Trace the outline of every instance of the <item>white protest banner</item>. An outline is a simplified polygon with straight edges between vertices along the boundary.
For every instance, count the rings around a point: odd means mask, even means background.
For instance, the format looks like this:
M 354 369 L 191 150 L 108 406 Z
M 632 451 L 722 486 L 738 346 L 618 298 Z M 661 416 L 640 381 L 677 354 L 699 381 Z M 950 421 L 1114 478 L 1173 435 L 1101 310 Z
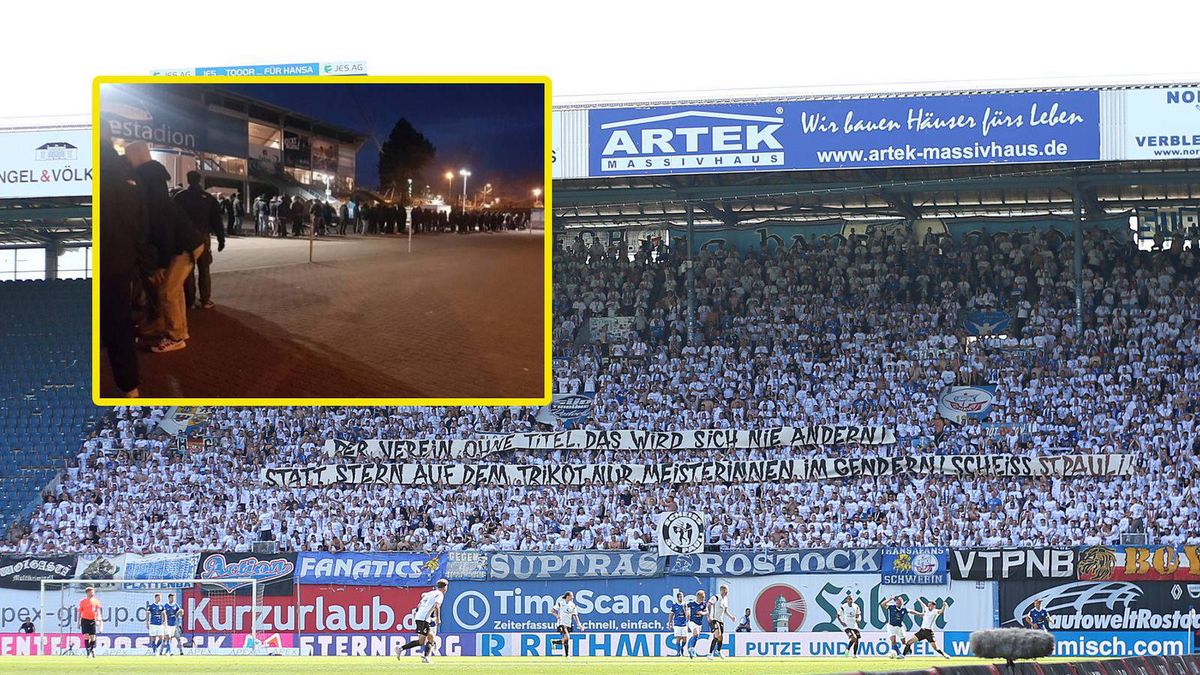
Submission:
M 536 465 L 497 464 L 363 463 L 264 468 L 259 474 L 266 486 L 283 488 L 353 484 L 398 485 L 492 485 L 577 486 L 601 484 L 647 484 L 781 482 L 914 474 L 923 475 L 994 476 L 1008 477 L 1047 476 L 1069 477 L 1131 475 L 1135 466 L 1135 455 L 1127 454 L 1028 457 L 1009 455 L 937 455 L 867 458 L 803 458 L 779 460 L 742 460 L 644 464 L 558 464 Z
M 749 430 L 720 429 L 661 432 L 633 430 L 572 430 L 557 432 L 528 432 L 494 435 L 479 439 L 372 439 L 352 441 L 329 438 L 324 445 L 325 456 L 349 459 L 367 458 L 390 460 L 421 459 L 475 459 L 502 452 L 520 449 L 535 450 L 568 450 L 585 451 L 622 449 L 662 451 L 692 449 L 752 449 L 791 446 L 809 446 L 849 444 L 878 445 L 896 443 L 894 430 L 882 427 L 816 425 L 800 427 L 778 427 Z

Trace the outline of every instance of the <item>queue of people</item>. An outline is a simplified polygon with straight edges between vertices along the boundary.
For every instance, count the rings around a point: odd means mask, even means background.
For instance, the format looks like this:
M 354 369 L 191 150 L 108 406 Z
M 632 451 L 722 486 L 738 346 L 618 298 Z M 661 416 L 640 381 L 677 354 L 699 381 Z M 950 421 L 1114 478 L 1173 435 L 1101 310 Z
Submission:
M 151 353 L 171 352 L 185 348 L 189 338 L 187 310 L 212 307 L 210 270 L 212 238 L 216 236 L 220 251 L 225 243 L 220 201 L 203 190 L 200 173 L 188 173 L 188 187 L 172 195 L 169 187 L 170 175 L 166 167 L 151 157 L 149 146 L 139 141 L 126 145 L 124 155 L 118 154 L 109 141 L 101 143 L 101 208 L 99 228 L 101 235 L 100 323 L 102 344 L 107 350 L 114 381 L 124 397 L 139 397 L 137 341 L 140 337 Z M 199 277 L 199 298 L 196 297 L 196 273 Z

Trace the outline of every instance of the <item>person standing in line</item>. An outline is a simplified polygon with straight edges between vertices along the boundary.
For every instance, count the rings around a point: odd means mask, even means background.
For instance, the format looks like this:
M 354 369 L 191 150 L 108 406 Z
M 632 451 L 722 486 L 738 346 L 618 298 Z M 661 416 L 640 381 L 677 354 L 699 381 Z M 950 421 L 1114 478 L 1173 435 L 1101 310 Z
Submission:
M 158 298 L 161 316 L 154 328 L 163 337 L 150 349 L 157 354 L 185 348 L 189 337 L 184 292 L 185 279 L 191 274 L 195 259 L 203 250 L 203 243 L 186 214 L 172 201 L 167 191 L 169 173 L 162 164 L 150 158 L 149 147 L 141 141 L 126 146 L 126 156 L 130 162 L 146 208 L 150 242 L 157 251 L 157 270 L 150 277 Z
M 305 209 L 301 199 L 295 197 L 292 201 L 290 210 L 292 219 L 293 236 L 300 237 L 303 235 L 304 225 Z
M 218 251 L 223 251 L 225 247 L 225 234 L 223 230 L 218 202 L 201 186 L 202 176 L 198 171 L 189 171 L 187 175 L 188 188 L 176 195 L 173 200 L 187 215 L 203 241 L 203 250 L 196 260 L 196 273 L 188 275 L 184 285 L 185 303 L 187 307 L 210 309 L 215 306 L 211 299 L 212 235 L 216 235 L 218 242 Z M 196 276 L 199 276 L 199 300 L 196 296 Z
M 242 219 L 245 214 L 245 210 L 240 193 L 235 191 L 231 200 L 232 220 L 229 225 L 231 231 L 239 237 L 242 233 Z
M 115 384 L 125 398 L 139 398 L 139 373 L 132 313 L 132 285 L 138 274 L 139 252 L 144 252 L 146 235 L 145 213 L 140 194 L 125 162 L 112 146 L 109 139 L 101 141 L 100 154 L 101 164 L 99 234 L 101 241 L 100 255 L 103 272 L 99 280 L 100 323 L 101 343 L 106 350 Z
M 255 197 L 252 207 L 252 213 L 254 220 L 254 228 L 255 236 L 261 236 L 265 230 L 266 222 L 266 201 L 263 194 L 260 194 Z

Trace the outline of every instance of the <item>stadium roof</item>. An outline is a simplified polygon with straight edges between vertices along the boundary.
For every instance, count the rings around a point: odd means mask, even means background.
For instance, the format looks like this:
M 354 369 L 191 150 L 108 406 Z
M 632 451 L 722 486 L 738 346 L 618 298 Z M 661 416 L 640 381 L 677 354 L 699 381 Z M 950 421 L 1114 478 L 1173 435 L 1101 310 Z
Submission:
M 1139 207 L 1196 204 L 1200 201 L 1200 160 L 1163 162 L 1134 161 L 1072 164 L 986 165 L 956 167 L 769 172 L 630 177 L 557 181 L 553 197 L 555 224 L 568 227 L 661 227 L 686 223 L 686 205 L 693 205 L 696 224 L 734 226 L 767 220 L 800 223 L 833 219 L 870 220 L 999 216 L 1021 217 L 1070 214 L 1074 188 L 1079 187 L 1087 217 L 1124 213 Z
M 77 198 L 67 197 L 32 199 L 0 199 L 0 248 L 21 248 L 54 244 L 61 246 L 91 245 L 91 196 Z
M 1040 163 L 769 171 L 595 177 L 594 168 L 583 169 L 593 177 L 555 181 L 553 200 L 555 225 L 567 228 L 639 227 L 658 228 L 686 224 L 687 205 L 693 206 L 696 225 L 733 227 L 770 221 L 798 224 L 813 222 L 972 217 L 976 216 L 1031 217 L 1071 214 L 1076 190 L 1087 218 L 1124 214 L 1138 208 L 1197 204 L 1200 199 L 1200 159 L 1154 160 L 1121 160 Z M 1074 92 L 1097 92 L 1099 96 L 1120 96 L 1119 92 L 1172 89 L 1200 90 L 1200 85 L 1139 83 L 1097 86 L 1027 87 L 936 90 L 780 93 L 742 97 L 679 96 L 673 100 L 601 99 L 555 107 L 556 113 L 633 109 L 667 106 L 715 109 L 719 106 L 795 102 L 902 99 L 906 98 Z M 1110 134 L 1125 122 L 1124 102 L 1112 107 L 1105 98 L 1103 104 L 1121 111 L 1104 110 L 1102 115 L 1115 119 L 1101 130 Z M 585 143 L 588 123 L 582 122 Z

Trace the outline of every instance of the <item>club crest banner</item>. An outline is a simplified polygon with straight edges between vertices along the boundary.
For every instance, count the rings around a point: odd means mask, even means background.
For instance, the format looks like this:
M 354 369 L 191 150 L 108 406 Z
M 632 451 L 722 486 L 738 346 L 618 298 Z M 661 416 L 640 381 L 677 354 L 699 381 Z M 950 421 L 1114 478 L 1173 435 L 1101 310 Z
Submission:
M 996 395 L 996 385 L 983 385 L 981 386 L 953 386 L 945 387 L 939 395 L 937 409 L 939 414 L 945 419 L 957 424 L 962 424 L 968 419 L 984 419 L 990 414 Z
M 673 511 L 659 514 L 656 529 L 659 556 L 696 554 L 703 552 L 705 541 L 704 517 L 702 513 L 689 511 Z

